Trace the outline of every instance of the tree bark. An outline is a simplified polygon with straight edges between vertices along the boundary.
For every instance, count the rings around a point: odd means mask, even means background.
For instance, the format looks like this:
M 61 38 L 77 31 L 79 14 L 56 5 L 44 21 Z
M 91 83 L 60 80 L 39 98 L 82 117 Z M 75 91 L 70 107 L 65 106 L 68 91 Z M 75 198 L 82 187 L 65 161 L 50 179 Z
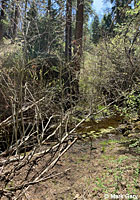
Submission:
M 82 42 L 83 32 L 84 16 L 84 0 L 77 0 L 77 6 L 76 19 L 76 23 L 75 38 L 74 55 L 74 65 L 73 80 L 74 78 L 73 86 L 74 94 L 78 96 L 79 94 L 79 79 L 80 69 L 82 53 Z
M 51 44 L 50 41 L 51 43 L 50 39 L 51 30 L 50 32 L 51 29 L 51 25 L 52 13 L 52 7 L 51 9 L 52 5 L 52 1 L 50 0 L 48 0 L 47 14 L 48 18 L 48 24 L 47 31 L 46 44 L 45 43 L 46 47 L 46 52 L 49 54 L 51 50 L 50 49 Z
M 72 52 L 71 48 L 72 42 L 72 0 L 67 0 L 66 5 L 66 20 L 65 39 L 65 51 L 66 63 L 67 63 L 66 67 L 63 72 L 64 90 L 65 101 L 64 104 L 64 110 L 66 110 L 76 105 L 79 99 L 79 82 L 80 66 L 82 54 L 82 42 L 83 30 L 84 16 L 83 18 L 84 12 L 84 0 L 77 0 L 76 20 L 75 35 L 75 40 L 73 41 L 74 49 L 74 56 L 72 60 Z
M 48 10 L 50 14 L 51 11 L 51 0 L 48 0 Z
M 11 1 L 10 10 L 10 21 L 9 34 L 12 40 L 13 34 L 14 20 L 14 11 L 15 5 L 14 4 L 14 0 Z
M 67 0 L 66 5 L 66 23 L 65 38 L 65 53 L 66 61 L 71 61 L 72 53 L 72 49 L 71 51 L 72 45 L 71 46 L 72 40 L 72 0 Z
M 5 12 L 6 6 L 6 2 L 7 1 L 3 0 L 1 2 L 1 9 L 0 22 L 0 42 L 4 41 L 3 40 L 4 30 L 3 21 L 5 18 Z
M 13 33 L 13 42 L 14 42 L 17 35 L 18 26 L 19 14 L 19 1 L 18 0 L 16 1 L 15 10 L 14 22 Z

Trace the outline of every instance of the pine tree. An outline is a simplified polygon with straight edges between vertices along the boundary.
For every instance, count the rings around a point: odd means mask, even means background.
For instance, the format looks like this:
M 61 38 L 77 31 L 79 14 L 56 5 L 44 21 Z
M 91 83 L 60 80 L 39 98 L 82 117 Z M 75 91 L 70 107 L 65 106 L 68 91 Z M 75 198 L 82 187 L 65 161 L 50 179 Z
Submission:
M 115 22 L 119 24 L 121 24 L 123 21 L 124 23 L 124 21 L 126 17 L 126 9 L 130 8 L 132 7 L 128 5 L 131 4 L 132 0 L 111 0 L 112 5 L 113 3 L 112 10 L 112 16 L 113 14 L 115 18 Z
M 98 15 L 95 15 L 92 25 L 92 39 L 93 43 L 97 44 L 99 42 L 100 36 L 100 24 Z
M 109 35 L 113 35 L 113 31 L 114 25 L 112 18 L 111 13 L 107 13 L 109 14 L 104 14 L 103 18 L 101 22 L 101 28 L 102 36 Z

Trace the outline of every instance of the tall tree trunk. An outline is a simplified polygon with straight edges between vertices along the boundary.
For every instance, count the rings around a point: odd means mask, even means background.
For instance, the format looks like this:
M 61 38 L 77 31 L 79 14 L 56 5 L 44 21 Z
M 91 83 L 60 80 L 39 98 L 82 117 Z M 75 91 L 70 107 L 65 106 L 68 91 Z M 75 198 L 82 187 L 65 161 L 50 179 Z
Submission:
M 5 14 L 6 4 L 6 0 L 2 0 L 1 3 L 1 8 L 0 21 L 0 42 L 4 41 L 3 40 L 3 36 L 4 32 L 3 20 L 5 19 Z
M 72 45 L 71 47 L 72 37 L 72 0 L 67 0 L 66 5 L 66 23 L 65 38 L 65 53 L 66 61 L 71 61 L 72 53 L 72 49 L 71 51 Z
M 25 0 L 24 13 L 24 23 L 23 27 L 25 27 L 23 29 L 24 33 L 24 37 L 26 37 L 28 29 L 27 31 L 27 12 L 28 0 Z
M 82 36 L 83 36 L 83 23 L 84 23 L 84 0 L 77 0 L 77 10 L 76 10 L 76 28 L 75 29 L 74 57 L 71 63 L 70 63 L 70 69 L 67 69 L 65 70 L 64 82 L 66 83 L 64 84 L 64 89 L 65 89 L 64 95 L 66 96 L 65 109 L 71 108 L 73 106 L 76 105 L 79 99 L 79 74 L 80 74 L 80 64 L 81 64 L 81 57 L 82 57 Z M 66 16 L 66 58 L 70 60 L 71 59 L 71 28 L 69 27 L 71 25 L 71 14 L 68 15 Z M 67 5 L 67 12 L 71 13 L 71 8 L 68 8 L 69 5 L 71 6 L 71 4 Z M 67 3 L 70 2 L 70 0 L 69 1 L 67 0 Z M 70 22 L 69 19 L 70 19 Z
M 115 7 L 116 13 L 116 23 L 120 23 L 119 24 L 121 23 L 120 12 L 120 7 L 119 9 L 120 5 L 120 1 L 118 0 L 116 0 L 115 5 L 116 9 Z
M 75 81 L 73 82 L 74 86 L 73 84 L 74 93 L 78 95 L 79 93 L 79 78 L 80 68 L 82 53 L 82 43 L 83 31 L 84 15 L 84 0 L 77 0 L 77 4 L 76 21 L 75 38 L 75 42 L 74 55 L 75 59 L 74 60 L 74 72 L 73 77 Z
M 63 75 L 64 87 L 64 94 L 65 98 L 64 105 L 64 109 L 66 110 L 72 107 L 72 97 L 71 99 L 72 93 L 71 88 L 72 76 L 71 65 L 72 63 L 70 62 L 72 57 L 72 25 L 72 0 L 67 0 L 66 3 L 66 19 L 65 36 L 65 53 L 66 67 L 67 68 L 63 69 Z
M 28 27 L 27 18 L 27 12 L 28 0 L 25 0 L 24 11 L 24 15 L 23 28 L 24 42 L 24 56 L 26 61 L 28 57 L 27 48 L 27 39 L 28 29 L 27 25 Z
M 48 27 L 47 31 L 46 44 L 46 51 L 49 55 L 50 51 L 50 45 L 51 43 L 50 38 L 51 30 L 50 32 L 51 24 L 51 19 L 52 15 L 51 10 L 52 2 L 53 1 L 49 0 L 48 1 L 47 15 L 48 17 Z
M 51 11 L 51 0 L 48 0 L 48 10 L 50 14 Z
M 77 58 L 76 57 L 77 62 L 77 66 L 75 66 L 77 71 L 80 71 L 80 65 L 82 53 L 82 41 L 83 31 L 84 15 L 84 0 L 77 0 L 77 6 L 76 19 L 76 23 L 75 38 L 75 46 L 74 53 Z
M 9 31 L 11 39 L 12 39 L 13 35 L 14 19 L 14 15 L 15 11 L 14 12 L 15 7 L 14 0 L 11 1 L 10 10 L 10 24 Z
M 13 34 L 13 42 L 14 42 L 17 35 L 18 24 L 19 16 L 19 0 L 16 0 L 15 11 L 14 21 Z

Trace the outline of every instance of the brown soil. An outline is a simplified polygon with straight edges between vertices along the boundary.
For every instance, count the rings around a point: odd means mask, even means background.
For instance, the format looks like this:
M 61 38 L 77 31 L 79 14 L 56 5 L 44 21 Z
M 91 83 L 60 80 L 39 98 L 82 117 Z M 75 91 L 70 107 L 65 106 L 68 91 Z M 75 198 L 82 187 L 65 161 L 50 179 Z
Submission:
M 86 200 L 100 200 L 104 199 L 107 200 L 111 199 L 111 195 L 123 195 L 132 194 L 138 195 L 140 200 L 140 176 L 139 178 L 140 168 L 139 155 L 134 155 L 124 147 L 121 147 L 117 140 L 115 138 L 107 139 L 101 139 L 93 143 L 93 150 L 91 151 L 89 142 L 79 142 L 72 147 L 63 157 L 57 164 L 53 170 L 55 172 L 62 172 L 67 169 L 69 169 L 67 173 L 63 173 L 59 176 L 45 182 L 43 182 L 31 187 L 26 193 L 22 200 Z M 123 199 L 126 199 L 125 195 Z
M 60 175 L 48 180 L 29 187 L 25 194 L 20 200 L 94 200 L 127 199 L 140 199 L 140 161 L 139 154 L 140 156 L 140 151 L 135 152 L 133 148 L 128 148 L 128 146 L 119 143 L 129 138 L 125 137 L 119 133 L 119 129 L 116 128 L 117 132 L 112 132 L 106 136 L 101 134 L 103 136 L 100 138 L 94 139 L 94 141 L 90 140 L 90 142 L 85 140 L 80 140 L 75 144 L 71 148 L 58 162 L 56 166 L 50 171 L 50 175 L 60 173 Z M 45 166 L 48 157 L 44 157 L 44 159 L 39 162 L 32 172 L 32 174 L 38 170 L 41 166 Z M 133 135 L 139 131 L 138 127 L 139 123 L 133 123 L 130 131 Z M 16 179 L 17 182 L 22 179 L 24 180 L 24 171 L 22 171 Z M 84 127 L 88 126 L 85 122 Z M 6 200 L 8 199 L 2 198 L 2 200 Z M 90 129 L 87 131 L 91 131 Z M 112 126 L 112 120 L 111 123 Z

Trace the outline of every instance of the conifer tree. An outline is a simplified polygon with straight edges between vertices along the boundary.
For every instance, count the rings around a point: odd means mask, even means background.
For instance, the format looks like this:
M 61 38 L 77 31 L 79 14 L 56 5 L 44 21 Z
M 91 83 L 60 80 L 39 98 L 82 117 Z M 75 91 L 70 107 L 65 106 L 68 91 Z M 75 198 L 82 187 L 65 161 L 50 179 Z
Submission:
M 93 43 L 97 44 L 99 42 L 100 36 L 100 24 L 98 15 L 95 15 L 92 25 L 92 39 Z

